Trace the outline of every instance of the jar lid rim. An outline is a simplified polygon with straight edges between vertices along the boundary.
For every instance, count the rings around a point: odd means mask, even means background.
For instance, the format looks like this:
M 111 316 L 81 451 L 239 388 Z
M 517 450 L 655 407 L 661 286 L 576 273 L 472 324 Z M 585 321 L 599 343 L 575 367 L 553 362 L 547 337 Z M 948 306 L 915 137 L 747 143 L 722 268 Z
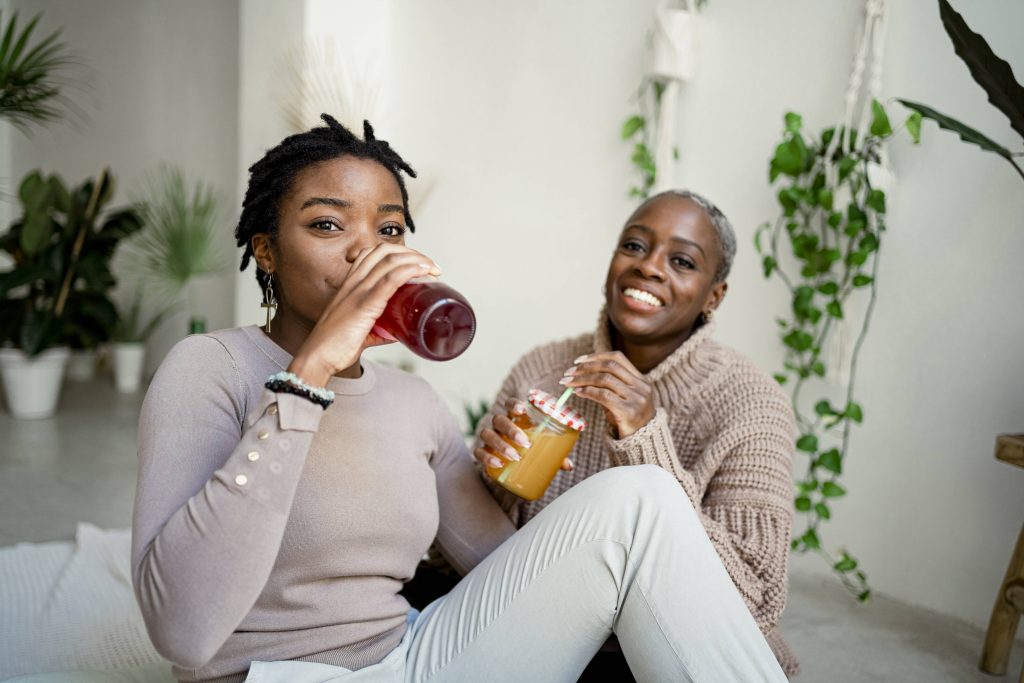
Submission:
M 531 389 L 528 396 L 528 400 L 531 405 L 564 426 L 582 432 L 586 426 L 586 421 L 579 413 L 565 406 L 556 409 L 557 398 L 550 394 L 538 389 Z

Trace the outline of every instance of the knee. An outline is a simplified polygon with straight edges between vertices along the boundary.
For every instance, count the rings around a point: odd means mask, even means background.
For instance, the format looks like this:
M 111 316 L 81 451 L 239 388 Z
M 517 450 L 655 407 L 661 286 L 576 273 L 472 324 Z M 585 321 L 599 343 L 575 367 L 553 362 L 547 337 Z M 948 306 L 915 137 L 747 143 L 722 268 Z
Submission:
M 633 499 L 674 503 L 681 499 L 688 500 L 680 484 L 673 475 L 661 467 L 653 464 L 614 467 L 595 475 L 591 479 L 601 478 L 601 485 L 608 487 L 612 496 L 617 499 Z

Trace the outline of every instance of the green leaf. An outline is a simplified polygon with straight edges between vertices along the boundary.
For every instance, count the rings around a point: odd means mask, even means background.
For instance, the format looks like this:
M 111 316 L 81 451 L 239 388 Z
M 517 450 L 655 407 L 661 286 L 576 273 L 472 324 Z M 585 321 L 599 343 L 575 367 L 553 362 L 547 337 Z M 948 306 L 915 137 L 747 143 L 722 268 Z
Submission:
M 850 266 L 861 266 L 867 261 L 868 255 L 866 252 L 860 251 L 854 251 L 847 256 L 846 261 Z
M 854 275 L 853 282 L 854 287 L 862 287 L 870 285 L 873 281 L 873 277 L 861 274 Z
M 645 120 L 642 116 L 634 115 L 625 121 L 622 128 L 621 135 L 623 140 L 627 140 L 639 131 L 645 127 Z
M 821 546 L 820 541 L 816 533 L 813 529 L 808 529 L 799 540 L 810 549 L 819 549 Z
M 878 213 L 886 213 L 886 201 L 885 194 L 882 190 L 874 189 L 870 191 L 866 200 L 866 204 Z
M 817 515 L 822 519 L 827 520 L 831 518 L 831 514 L 830 510 L 826 504 L 821 502 L 814 504 L 814 509 Z
M 813 338 L 809 333 L 798 330 L 793 330 L 782 338 L 785 345 L 797 351 L 802 352 L 809 350 L 813 345 Z
M 843 313 L 841 305 L 838 300 L 831 300 L 826 306 L 826 310 L 832 318 L 841 319 L 843 318 Z
M 810 453 L 816 453 L 818 446 L 818 437 L 812 434 L 804 434 L 796 441 L 796 448 L 799 450 Z
M 817 463 L 823 468 L 836 474 L 841 474 L 841 456 L 838 449 L 831 449 L 824 452 L 819 456 Z
M 842 220 L 842 213 L 833 211 L 830 214 L 827 222 L 829 226 L 833 228 L 837 228 L 841 224 Z
M 801 136 L 797 135 L 777 146 L 771 164 L 771 169 L 776 172 L 793 177 L 799 176 L 806 164 L 808 152 L 805 144 Z
M 794 503 L 795 507 L 798 511 L 805 512 L 811 509 L 811 500 L 807 497 L 802 495 L 795 498 Z
M 903 105 L 923 115 L 923 117 L 934 121 L 943 129 L 956 133 L 964 141 L 978 146 L 983 149 L 997 154 L 1012 162 L 1012 154 L 1008 149 L 976 130 L 959 121 L 925 105 L 906 100 L 898 99 Z
M 828 211 L 831 211 L 833 207 L 833 194 L 831 190 L 823 188 L 817 192 L 817 200 L 819 205 L 824 209 Z
M 798 318 L 803 319 L 808 318 L 808 312 L 812 304 L 814 296 L 814 290 L 806 284 L 795 288 L 792 306 L 794 312 Z
M 45 210 L 26 212 L 20 239 L 21 249 L 30 257 L 40 252 L 48 243 L 53 233 L 53 221 Z
M 785 385 L 789 378 L 784 374 L 779 373 L 775 373 L 773 376 L 776 382 L 780 385 Z
M 854 169 L 857 164 L 857 160 L 854 158 L 849 156 L 845 156 L 838 162 L 839 176 L 839 182 L 844 181 Z
M 835 412 L 831 406 L 830 402 L 824 399 L 817 402 L 815 406 L 815 413 L 820 416 L 831 415 L 835 414 Z
M 861 602 L 866 602 L 870 598 L 871 592 L 869 589 L 867 589 L 858 594 L 857 599 Z
M 820 377 L 824 376 L 826 372 L 826 367 L 822 361 L 815 361 L 813 364 L 811 369 L 814 374 Z
M 905 124 L 909 134 L 910 134 L 914 144 L 919 144 L 921 137 L 921 130 L 922 114 L 915 110 L 906 120 Z
M 821 293 L 827 296 L 832 296 L 838 293 L 839 287 L 837 283 L 829 281 L 822 284 L 818 286 L 817 290 Z
M 846 492 L 844 488 L 832 481 L 825 481 L 821 488 L 823 495 L 828 498 L 836 498 L 844 496 Z
M 770 277 L 770 276 L 776 267 L 777 264 L 776 259 L 771 256 L 765 256 L 763 260 L 763 267 L 764 277 L 766 278 Z
M 792 133 L 799 133 L 802 127 L 802 117 L 798 114 L 791 112 L 787 112 L 784 118 L 786 131 Z
M 857 568 L 858 564 L 854 559 L 845 553 L 844 552 L 842 559 L 834 564 L 834 570 L 845 573 L 853 570 Z
M 882 105 L 876 100 L 872 100 L 872 122 L 870 128 L 870 133 L 875 136 L 882 137 L 891 135 L 892 129 L 887 115 Z
M 862 408 L 857 402 L 849 402 L 844 412 L 844 413 L 848 418 L 854 422 L 859 423 L 863 422 L 863 413 Z
M 952 41 L 956 53 L 967 66 L 974 80 L 985 90 L 990 103 L 1006 115 L 1015 131 L 1024 138 L 1024 88 L 1015 80 L 1011 66 L 993 52 L 982 36 L 972 31 L 961 15 L 954 10 L 946 0 L 939 0 L 940 15 L 944 28 Z

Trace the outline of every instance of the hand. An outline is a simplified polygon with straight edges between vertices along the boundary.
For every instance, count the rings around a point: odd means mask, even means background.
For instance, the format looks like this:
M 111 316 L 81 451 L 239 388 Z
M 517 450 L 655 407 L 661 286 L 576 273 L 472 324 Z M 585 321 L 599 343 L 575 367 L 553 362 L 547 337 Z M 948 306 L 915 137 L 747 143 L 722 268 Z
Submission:
M 399 287 L 417 277 L 441 274 L 438 266 L 426 256 L 403 245 L 382 243 L 359 252 L 333 298 L 300 348 L 289 369 L 314 386 L 324 386 L 330 377 L 357 362 L 363 350 L 369 347 L 394 342 L 373 331 L 375 322 L 383 314 L 386 304 Z
M 505 404 L 507 415 L 495 415 L 492 419 L 492 426 L 484 428 L 480 434 L 480 440 L 473 453 L 475 458 L 485 467 L 498 468 L 503 467 L 506 461 L 520 461 L 520 455 L 509 443 L 514 443 L 521 448 L 528 448 L 530 444 L 527 434 L 513 421 L 526 415 L 526 405 L 517 399 L 508 399 Z M 562 470 L 569 471 L 573 469 L 573 462 L 567 456 L 560 466 Z
M 640 372 L 620 351 L 583 355 L 574 361 L 574 365 L 567 370 L 559 384 L 574 388 L 576 395 L 598 403 L 604 410 L 606 418 L 617 438 L 626 438 L 644 426 L 655 416 L 653 389 Z

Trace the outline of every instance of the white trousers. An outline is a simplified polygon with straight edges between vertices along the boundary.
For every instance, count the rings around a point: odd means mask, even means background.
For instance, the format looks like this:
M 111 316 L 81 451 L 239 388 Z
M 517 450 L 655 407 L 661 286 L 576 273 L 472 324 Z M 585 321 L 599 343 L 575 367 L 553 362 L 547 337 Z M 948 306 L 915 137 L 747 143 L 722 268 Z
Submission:
M 402 644 L 379 663 L 355 672 L 333 666 L 296 662 L 253 662 L 248 683 L 406 683 L 483 681 L 489 683 L 529 681 L 561 683 L 575 681 L 608 636 L 615 632 L 634 677 L 640 682 L 680 681 L 718 683 L 783 682 L 787 679 L 721 562 L 688 498 L 674 478 L 658 466 L 616 467 L 590 477 L 563 494 L 470 572 L 451 592 L 414 615 Z

